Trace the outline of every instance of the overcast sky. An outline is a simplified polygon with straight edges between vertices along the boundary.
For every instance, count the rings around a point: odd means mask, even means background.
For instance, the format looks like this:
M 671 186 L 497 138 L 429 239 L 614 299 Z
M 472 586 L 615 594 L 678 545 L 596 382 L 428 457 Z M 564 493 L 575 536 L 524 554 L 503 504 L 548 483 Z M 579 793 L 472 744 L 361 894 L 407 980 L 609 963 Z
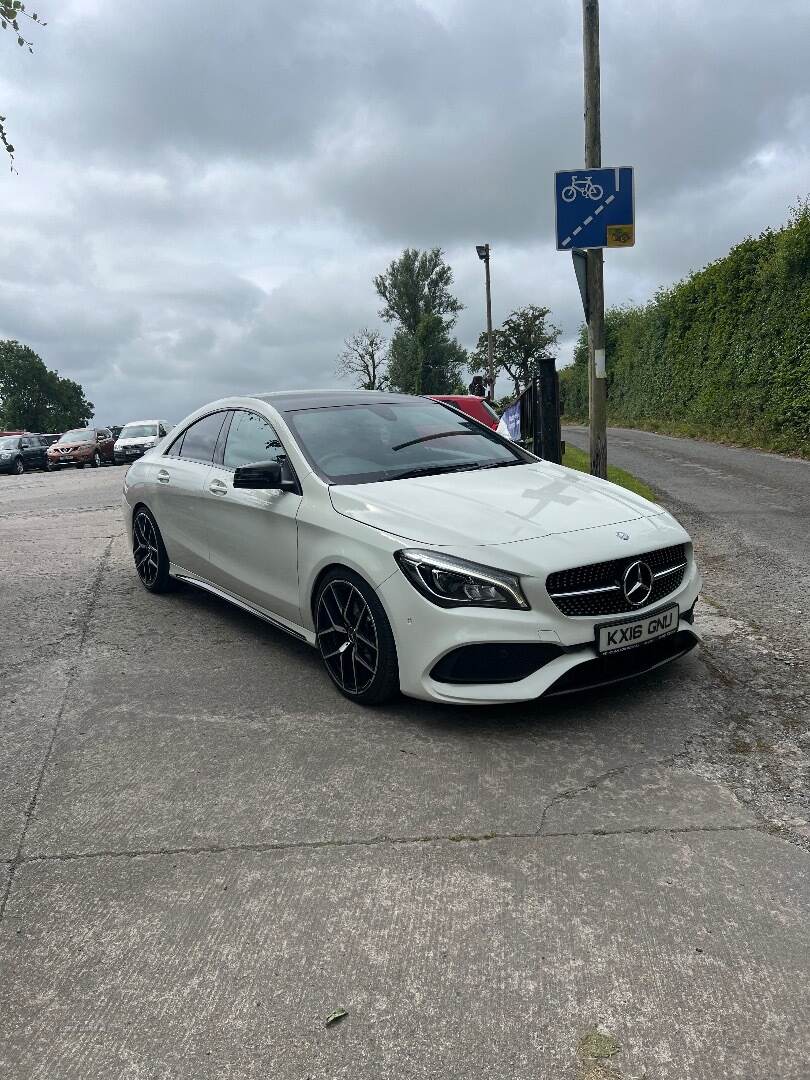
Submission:
M 473 245 L 492 244 L 493 312 L 496 325 L 520 304 L 547 304 L 564 333 L 558 363 L 568 362 L 582 315 L 570 258 L 553 247 L 553 170 L 582 164 L 581 3 L 577 0 L 254 0 L 225 5 L 204 0 L 41 0 L 47 29 L 30 28 L 36 51 L 31 57 L 4 34 L 0 109 L 17 152 L 18 175 L 0 173 L 0 335 L 30 344 L 51 367 L 82 382 L 102 424 L 158 415 L 174 422 L 203 402 L 228 393 L 338 384 L 333 367 L 344 336 L 374 322 L 379 305 L 371 281 L 404 246 L 441 246 L 454 270 L 456 293 L 465 305 L 457 327 L 462 344 L 473 346 L 484 319 L 483 273 Z M 606 255 L 607 303 L 647 300 L 658 288 L 724 254 L 733 242 L 784 221 L 792 204 L 810 191 L 810 4 L 805 0 L 602 0 L 603 162 L 636 166 L 637 246 Z

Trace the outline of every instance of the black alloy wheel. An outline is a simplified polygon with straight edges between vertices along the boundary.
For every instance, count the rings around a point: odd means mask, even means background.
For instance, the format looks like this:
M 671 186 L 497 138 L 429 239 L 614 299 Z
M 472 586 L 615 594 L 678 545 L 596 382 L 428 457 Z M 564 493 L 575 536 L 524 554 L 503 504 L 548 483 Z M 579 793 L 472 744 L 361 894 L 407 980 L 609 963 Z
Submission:
M 158 593 L 169 591 L 171 580 L 169 574 L 169 560 L 155 519 L 145 507 L 140 507 L 133 518 L 133 555 L 136 571 L 144 587 L 151 592 Z
M 356 574 L 335 569 L 327 574 L 319 588 L 315 609 L 315 618 L 318 647 L 327 672 L 340 691 L 347 697 L 362 704 L 378 704 L 390 698 L 397 692 L 399 682 L 395 643 L 386 615 L 373 590 Z
M 14 473 L 17 475 L 21 475 L 25 472 L 24 464 L 22 458 L 19 457 L 15 459 L 14 468 Z

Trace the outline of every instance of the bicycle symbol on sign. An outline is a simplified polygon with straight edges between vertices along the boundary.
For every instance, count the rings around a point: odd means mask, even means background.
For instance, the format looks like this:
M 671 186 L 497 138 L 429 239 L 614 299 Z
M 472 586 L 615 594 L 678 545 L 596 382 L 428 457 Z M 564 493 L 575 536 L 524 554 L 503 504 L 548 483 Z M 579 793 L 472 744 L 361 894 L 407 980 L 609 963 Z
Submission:
M 564 202 L 569 203 L 575 200 L 578 194 L 580 194 L 594 201 L 600 201 L 603 195 L 603 189 L 600 185 L 592 183 L 592 178 L 590 175 L 580 179 L 574 173 L 571 178 L 571 183 L 562 190 L 561 195 Z

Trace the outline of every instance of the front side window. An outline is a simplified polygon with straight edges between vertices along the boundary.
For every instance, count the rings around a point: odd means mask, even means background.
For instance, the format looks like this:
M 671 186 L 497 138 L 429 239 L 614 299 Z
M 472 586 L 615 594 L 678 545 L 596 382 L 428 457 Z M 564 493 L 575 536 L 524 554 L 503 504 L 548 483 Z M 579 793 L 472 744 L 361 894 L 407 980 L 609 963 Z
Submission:
M 95 429 L 73 429 L 63 434 L 58 441 L 59 443 L 70 444 L 94 442 L 96 437 Z
M 241 410 L 237 410 L 234 414 L 229 430 L 223 458 L 224 467 L 234 469 L 242 465 L 279 460 L 286 457 L 283 447 L 274 429 L 267 420 L 255 413 Z
M 179 456 L 183 458 L 206 463 L 212 461 L 217 442 L 224 418 L 226 414 L 222 411 L 204 417 L 192 424 L 173 446 L 170 452 L 173 456 Z
M 416 400 L 412 402 L 374 403 L 299 410 L 288 413 L 287 420 L 310 464 L 328 483 L 351 484 L 402 479 L 422 475 L 496 468 L 518 465 L 534 460 L 519 448 L 468 417 L 456 413 L 437 403 Z

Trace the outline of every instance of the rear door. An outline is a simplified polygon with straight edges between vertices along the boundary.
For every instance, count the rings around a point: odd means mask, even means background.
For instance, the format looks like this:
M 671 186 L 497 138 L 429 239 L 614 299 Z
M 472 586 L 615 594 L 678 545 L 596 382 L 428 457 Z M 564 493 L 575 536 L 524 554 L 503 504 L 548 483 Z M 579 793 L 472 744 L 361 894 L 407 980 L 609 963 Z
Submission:
M 206 415 L 194 422 L 174 441 L 165 455 L 154 460 L 157 482 L 153 490 L 153 508 L 170 561 L 181 568 L 205 578 L 209 578 L 208 541 L 204 514 L 205 494 L 214 456 L 227 411 L 223 410 Z
M 39 467 L 39 453 L 38 440 L 33 436 L 25 436 L 20 439 L 20 454 L 26 470 L 30 470 Z
M 268 420 L 254 411 L 240 409 L 233 412 L 224 445 L 208 476 L 205 494 L 205 517 L 207 525 L 212 580 L 229 591 L 296 624 L 301 622 L 297 560 L 297 516 L 301 502 L 301 495 L 279 490 L 249 490 L 233 488 L 234 470 L 241 465 L 277 460 L 289 468 L 286 452 L 275 430 Z
M 42 469 L 46 467 L 47 463 L 47 449 L 45 441 L 39 436 L 33 436 L 32 441 L 34 452 L 35 467 Z

